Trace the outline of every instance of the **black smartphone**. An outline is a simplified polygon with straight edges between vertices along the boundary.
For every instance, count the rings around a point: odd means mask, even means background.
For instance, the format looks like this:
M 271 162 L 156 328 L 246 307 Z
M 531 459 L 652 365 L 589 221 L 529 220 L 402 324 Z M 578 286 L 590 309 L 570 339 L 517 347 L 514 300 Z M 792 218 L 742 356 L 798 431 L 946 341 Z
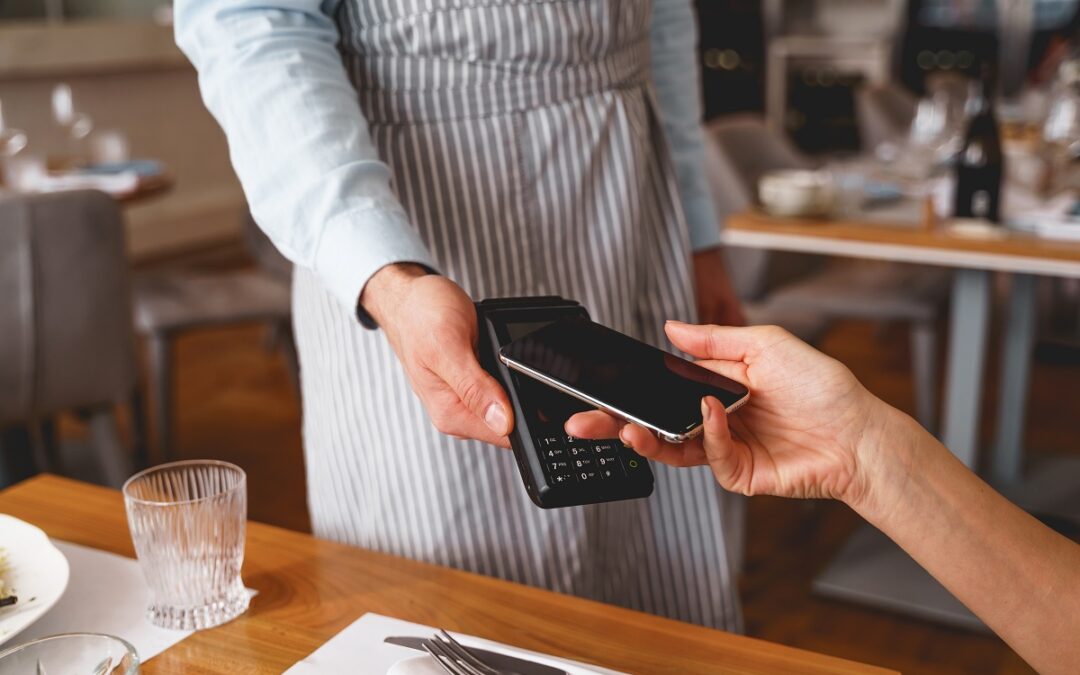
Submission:
M 500 351 L 500 359 L 508 367 L 618 417 L 650 429 L 669 442 L 682 442 L 699 434 L 702 428 L 701 399 L 708 395 L 715 396 L 730 413 L 749 400 L 749 391 L 745 386 L 693 363 L 584 318 L 575 317 L 556 321 L 506 345 Z

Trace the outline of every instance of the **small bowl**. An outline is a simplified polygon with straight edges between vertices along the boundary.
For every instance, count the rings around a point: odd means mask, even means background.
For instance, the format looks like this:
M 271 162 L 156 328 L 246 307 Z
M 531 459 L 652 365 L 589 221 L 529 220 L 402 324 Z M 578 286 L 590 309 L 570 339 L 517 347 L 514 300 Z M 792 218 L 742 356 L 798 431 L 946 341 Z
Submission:
M 831 210 L 834 200 L 834 189 L 828 177 L 818 172 L 806 170 L 785 170 L 766 174 L 760 179 L 758 187 L 760 201 L 767 212 L 774 216 L 785 217 L 807 217 L 824 215 Z
M 71 633 L 45 637 L 13 647 L 0 653 L 0 675 L 137 675 L 139 671 L 139 658 L 134 647 L 123 639 L 105 634 L 83 633 Z

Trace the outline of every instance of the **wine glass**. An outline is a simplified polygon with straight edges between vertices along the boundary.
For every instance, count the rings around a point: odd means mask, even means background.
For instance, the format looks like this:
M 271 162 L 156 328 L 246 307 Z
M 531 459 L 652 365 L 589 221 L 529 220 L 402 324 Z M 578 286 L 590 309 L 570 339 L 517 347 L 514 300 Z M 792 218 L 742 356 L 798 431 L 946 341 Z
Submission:
M 2 102 L 0 102 L 0 158 L 11 157 L 15 155 L 27 146 L 27 137 L 25 133 L 18 129 L 7 127 L 5 123 Z
M 69 169 L 83 165 L 88 162 L 87 139 L 93 129 L 93 122 L 89 116 L 76 111 L 71 86 L 65 83 L 59 83 L 52 90 L 52 115 L 55 126 L 59 133 L 63 146 L 60 156 L 48 162 L 51 169 Z
M 919 179 L 929 177 L 936 168 L 947 161 L 953 149 L 956 124 L 951 103 L 942 91 L 919 101 L 909 129 L 907 145 L 902 164 L 902 172 Z
M 1051 103 L 1043 129 L 1043 137 L 1046 142 L 1072 152 L 1080 149 L 1080 97 L 1075 90 L 1069 89 Z
M 70 138 L 78 140 L 86 138 L 93 129 L 93 122 L 88 116 L 75 110 L 71 86 L 63 82 L 54 87 L 52 95 L 52 108 L 54 121 L 62 128 L 66 130 Z
M 1048 191 L 1053 191 L 1057 184 L 1066 182 L 1066 175 L 1073 163 L 1080 155 L 1080 61 L 1070 61 L 1062 65 L 1059 77 L 1061 82 L 1050 105 L 1043 126 L 1043 135 L 1049 172 L 1045 186 Z

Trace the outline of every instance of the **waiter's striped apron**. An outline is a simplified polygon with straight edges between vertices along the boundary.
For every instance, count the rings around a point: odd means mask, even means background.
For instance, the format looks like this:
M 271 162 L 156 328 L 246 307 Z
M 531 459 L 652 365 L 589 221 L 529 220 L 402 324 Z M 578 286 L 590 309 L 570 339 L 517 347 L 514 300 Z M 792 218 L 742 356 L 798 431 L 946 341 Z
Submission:
M 687 233 L 665 141 L 658 125 L 650 80 L 648 0 L 343 0 L 338 15 L 342 53 L 381 158 L 392 168 L 394 188 L 444 273 L 475 298 L 555 294 L 581 301 L 597 321 L 656 344 L 664 344 L 664 319 L 694 320 Z M 316 535 L 363 547 L 512 580 L 710 626 L 741 629 L 730 549 L 741 503 L 721 492 L 706 469 L 676 470 L 654 465 L 657 487 L 651 499 L 548 511 L 537 509 L 527 497 L 511 453 L 479 443 L 456 440 L 436 432 L 381 332 L 366 330 L 304 270 L 295 274 L 295 322 L 303 374 L 304 435 L 310 508 Z

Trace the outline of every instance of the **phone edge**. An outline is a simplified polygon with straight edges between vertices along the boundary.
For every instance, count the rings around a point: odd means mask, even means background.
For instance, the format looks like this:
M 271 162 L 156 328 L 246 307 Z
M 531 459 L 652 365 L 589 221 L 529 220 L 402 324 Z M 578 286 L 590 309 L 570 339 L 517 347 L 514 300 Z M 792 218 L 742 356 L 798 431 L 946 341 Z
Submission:
M 498 355 L 500 361 L 509 368 L 540 381 L 564 393 L 610 414 L 648 429 L 652 431 L 665 441 L 673 443 L 681 443 L 691 439 L 701 433 L 704 425 L 699 425 L 693 429 L 682 434 L 672 434 L 649 423 L 571 388 L 550 376 L 511 359 L 500 351 Z M 733 412 L 748 402 L 750 395 L 748 390 L 745 395 L 725 409 L 728 413 Z

